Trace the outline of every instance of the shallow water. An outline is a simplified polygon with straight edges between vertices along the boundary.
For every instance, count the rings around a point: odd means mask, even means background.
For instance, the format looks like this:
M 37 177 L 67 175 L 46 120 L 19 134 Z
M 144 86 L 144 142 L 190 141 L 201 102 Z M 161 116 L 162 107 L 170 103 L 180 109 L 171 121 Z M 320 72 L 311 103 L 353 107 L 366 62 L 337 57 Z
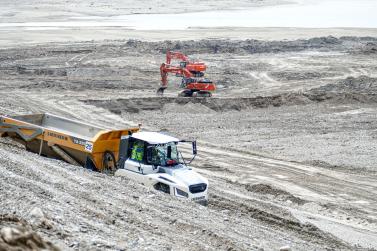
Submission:
M 312 28 L 347 27 L 377 28 L 377 0 L 322 0 L 318 1 L 304 0 L 300 2 L 293 4 L 259 7 L 242 10 L 212 11 L 199 12 L 175 14 L 138 14 L 106 17 L 94 16 L 74 17 L 70 20 L 65 22 L 37 22 L 15 23 L 0 23 L 0 28 L 4 29 L 12 27 L 23 27 L 29 29 L 44 29 L 39 27 L 59 28 L 70 27 L 122 27 L 140 30 L 169 30 L 176 29 L 180 30 L 192 27 L 289 27 Z

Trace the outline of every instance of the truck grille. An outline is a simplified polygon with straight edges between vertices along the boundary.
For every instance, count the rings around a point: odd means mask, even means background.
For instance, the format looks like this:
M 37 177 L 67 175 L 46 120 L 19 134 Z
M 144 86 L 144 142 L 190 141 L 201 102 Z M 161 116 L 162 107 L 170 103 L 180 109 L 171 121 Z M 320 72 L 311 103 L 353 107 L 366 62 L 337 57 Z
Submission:
M 207 186 L 205 183 L 199 183 L 201 184 L 197 184 L 189 186 L 189 188 L 190 192 L 194 194 L 197 193 L 204 192 L 206 190 Z

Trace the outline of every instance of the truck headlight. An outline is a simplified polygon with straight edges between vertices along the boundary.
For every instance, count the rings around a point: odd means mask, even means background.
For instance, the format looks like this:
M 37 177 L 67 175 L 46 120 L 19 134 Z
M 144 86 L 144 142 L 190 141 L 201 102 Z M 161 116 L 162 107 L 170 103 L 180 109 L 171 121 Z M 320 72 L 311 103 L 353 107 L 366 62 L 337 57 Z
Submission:
M 176 189 L 176 194 L 180 196 L 182 196 L 188 198 L 188 193 L 177 188 Z

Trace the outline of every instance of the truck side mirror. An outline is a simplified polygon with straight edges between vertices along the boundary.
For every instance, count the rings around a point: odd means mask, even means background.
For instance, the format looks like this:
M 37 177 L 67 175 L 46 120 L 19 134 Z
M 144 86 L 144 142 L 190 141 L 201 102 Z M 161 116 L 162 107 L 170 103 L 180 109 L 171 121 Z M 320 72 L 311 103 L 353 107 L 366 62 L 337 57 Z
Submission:
M 193 141 L 192 144 L 193 151 L 193 155 L 196 155 L 197 154 L 197 150 L 196 141 Z
M 172 149 L 173 148 L 169 145 L 168 147 L 167 145 L 167 158 L 170 159 L 171 159 Z

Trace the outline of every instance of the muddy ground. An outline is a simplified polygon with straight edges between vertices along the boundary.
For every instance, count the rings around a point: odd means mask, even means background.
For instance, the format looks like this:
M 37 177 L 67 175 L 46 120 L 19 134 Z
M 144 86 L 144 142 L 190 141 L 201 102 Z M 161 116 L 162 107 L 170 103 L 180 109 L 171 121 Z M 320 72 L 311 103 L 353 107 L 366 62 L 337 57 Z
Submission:
M 25 151 L 22 147 L 6 139 L 0 139 L 1 215 L 11 215 L 27 222 L 33 230 L 62 249 L 99 250 L 145 249 L 156 250 L 277 250 L 285 245 L 297 250 L 364 250 L 377 248 L 376 168 L 376 141 L 377 39 L 372 37 L 337 37 L 328 36 L 295 40 L 275 41 L 255 40 L 216 40 L 148 42 L 135 40 L 49 44 L 0 49 L 0 113 L 9 115 L 23 113 L 48 112 L 97 124 L 107 128 L 124 127 L 141 123 L 146 130 L 166 131 L 179 137 L 198 139 L 199 156 L 193 165 L 195 169 L 209 179 L 210 184 L 208 208 L 173 198 L 126 180 L 84 170 L 56 160 L 47 159 Z M 208 77 L 217 82 L 218 90 L 212 98 L 177 98 L 179 78 L 171 77 L 169 87 L 164 97 L 156 97 L 155 91 L 159 83 L 159 64 L 163 61 L 166 49 L 181 50 L 208 63 Z

